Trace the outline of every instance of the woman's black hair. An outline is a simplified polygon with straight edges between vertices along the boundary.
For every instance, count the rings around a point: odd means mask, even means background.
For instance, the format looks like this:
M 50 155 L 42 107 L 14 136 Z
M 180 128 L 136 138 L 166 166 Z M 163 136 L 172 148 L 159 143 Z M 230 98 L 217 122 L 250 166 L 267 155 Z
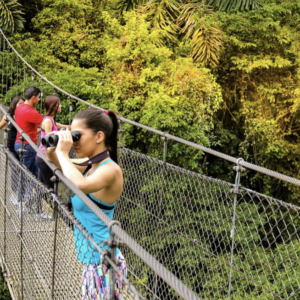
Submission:
M 117 115 L 114 111 L 107 111 L 105 112 L 98 109 L 93 108 L 89 108 L 79 112 L 73 119 L 82 119 L 85 123 L 87 128 L 91 129 L 95 134 L 100 131 L 101 131 L 105 134 L 105 138 L 104 142 L 109 152 L 111 159 L 118 163 L 117 143 L 118 135 L 118 127 L 119 127 Z
M 16 98 L 15 96 L 11 102 L 10 106 L 8 110 L 8 113 L 11 114 L 9 115 L 13 117 L 14 116 L 17 105 L 21 99 L 22 100 L 24 101 L 24 98 L 19 96 L 16 96 Z

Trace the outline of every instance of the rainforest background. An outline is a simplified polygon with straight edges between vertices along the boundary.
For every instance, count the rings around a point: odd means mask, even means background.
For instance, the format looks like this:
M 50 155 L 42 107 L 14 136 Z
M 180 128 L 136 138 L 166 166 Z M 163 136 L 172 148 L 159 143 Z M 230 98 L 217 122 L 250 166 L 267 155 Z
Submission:
M 127 118 L 236 157 L 241 157 L 248 161 L 299 179 L 300 152 L 299 147 L 300 119 L 300 0 L 279 1 L 273 0 L 209 0 L 205 1 L 171 0 L 101 0 L 0 0 L 1 21 L 0 26 L 16 49 L 28 63 L 56 85 L 76 96 L 107 109 L 115 110 Z M 232 164 L 189 147 L 168 141 L 167 162 L 198 172 L 233 183 L 235 174 L 232 170 Z M 299 189 L 283 182 L 248 170 L 242 176 L 241 185 L 299 206 Z M 124 140 L 125 146 L 161 159 L 163 155 L 163 144 L 160 137 L 124 123 Z M 26 76 L 2 95 L 2 101 L 8 104 L 14 95 L 23 93 L 24 87 L 33 84 L 40 87 L 41 81 L 31 76 L 31 70 L 25 70 Z M 63 103 L 63 112 L 58 117 L 58 122 L 69 123 L 68 104 L 70 100 L 57 92 Z M 195 256 L 201 250 L 196 247 L 181 247 L 185 258 L 192 249 Z M 86 106 L 72 100 L 73 114 Z M 54 93 L 53 88 L 44 83 L 44 96 Z M 193 261 L 178 259 L 188 267 Z M 249 299 L 252 288 L 244 298 Z M 206 274 L 195 274 L 204 278 Z M 249 250 L 257 249 L 252 245 Z
M 300 0 L 278 1 L 274 0 L 248 1 L 199 1 L 177 0 L 128 1 L 106 0 L 102 1 L 82 0 L 15 0 L 3 1 L 0 8 L 5 16 L 5 8 L 12 10 L 11 19 L 2 18 L 2 27 L 20 54 L 43 75 L 54 83 L 72 94 L 105 108 L 114 109 L 125 117 L 202 145 L 294 177 L 299 178 L 299 139 L 300 121 L 299 117 L 300 95 L 299 83 L 300 43 Z M 231 164 L 182 145 L 169 142 L 167 161 L 233 183 L 234 177 Z M 243 185 L 292 203 L 299 204 L 299 192 L 289 185 L 256 173 L 247 171 L 242 180 Z M 125 125 L 125 146 L 162 158 L 162 143 L 158 137 Z M 59 121 L 68 122 L 68 101 L 64 101 L 64 113 L 59 116 Z M 84 106 L 74 102 L 74 113 Z M 11 101 L 8 93 L 4 101 Z M 53 91 L 46 88 L 45 95 Z M 11 7 L 5 7 L 5 3 L 11 3 Z M 22 90 L 21 86 L 13 88 Z

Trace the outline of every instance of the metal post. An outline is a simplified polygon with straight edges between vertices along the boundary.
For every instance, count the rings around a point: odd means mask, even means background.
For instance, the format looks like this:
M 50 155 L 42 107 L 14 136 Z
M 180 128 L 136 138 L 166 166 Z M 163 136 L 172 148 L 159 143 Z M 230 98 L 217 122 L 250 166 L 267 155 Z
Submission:
M 165 172 L 166 164 L 167 148 L 167 144 L 168 140 L 165 136 L 161 137 L 161 138 L 164 143 L 163 153 L 163 157 L 162 176 L 162 185 L 160 191 L 160 199 L 158 213 L 158 220 L 159 218 L 158 225 L 158 229 L 159 229 L 161 225 L 161 220 L 160 222 L 161 217 L 163 198 L 163 188 L 165 185 Z M 153 300 L 156 300 L 157 298 L 157 290 L 158 280 L 158 276 L 156 273 L 155 275 L 154 289 L 153 296 Z M 158 251 L 159 247 L 157 247 L 156 257 L 156 259 L 158 255 Z M 160 237 L 157 237 L 158 244 L 160 241 Z
M 230 271 L 229 277 L 228 296 L 228 300 L 230 300 L 231 296 L 232 275 L 233 265 L 233 261 L 235 242 L 235 233 L 236 227 L 235 229 L 236 213 L 236 209 L 238 200 L 238 196 L 240 183 L 240 174 L 246 171 L 247 170 L 239 165 L 240 161 L 244 161 L 242 160 L 244 159 L 240 158 L 238 159 L 237 160 L 237 166 L 233 167 L 233 168 L 237 173 L 236 172 L 235 184 L 234 188 L 232 191 L 234 194 L 233 214 L 232 221 L 232 228 L 230 238 L 232 239 L 231 250 Z
M 58 216 L 58 205 L 57 201 L 54 200 L 54 204 L 53 202 L 54 207 L 53 212 L 53 216 L 55 221 L 54 230 L 53 250 L 52 270 L 52 278 L 51 295 L 51 299 L 55 300 L 54 299 L 54 289 L 55 273 L 56 253 L 57 236 Z M 58 185 L 59 181 L 58 177 L 54 175 L 51 179 L 52 182 L 54 182 L 54 191 L 57 196 L 58 194 Z
M 115 268 L 110 267 L 109 281 L 110 283 L 110 300 L 115 300 L 115 287 L 116 273 L 114 269 Z M 111 248 L 111 257 L 114 262 L 116 255 L 116 248 L 114 244 L 115 238 L 115 237 L 113 234 L 112 237 L 113 242 Z
M 119 125 L 119 131 L 118 129 L 119 135 L 119 143 L 118 147 L 119 151 L 119 156 L 120 158 L 120 153 L 123 149 L 124 148 L 123 139 L 123 135 L 124 131 L 122 127 L 123 122 L 119 117 L 118 121 Z M 120 166 L 122 169 L 122 165 L 120 160 L 119 164 L 120 162 Z
M 104 241 L 104 244 L 108 245 L 110 247 L 110 251 L 111 259 L 117 267 L 118 266 L 120 265 L 116 257 L 116 247 L 123 245 L 123 242 L 116 238 L 114 233 L 112 231 L 112 226 L 116 224 L 117 225 L 121 227 L 120 221 L 112 220 L 108 226 L 109 236 L 110 234 L 110 239 Z M 108 264 L 109 272 L 109 289 L 110 293 L 109 296 L 109 300 L 115 300 L 115 286 L 116 276 L 117 272 L 114 269 L 110 264 Z M 109 252 L 107 248 L 105 252 Z M 102 258 L 102 262 L 100 263 L 103 263 L 103 255 Z M 104 255 L 104 259 L 105 261 L 105 257 Z
M 21 300 L 25 299 L 24 298 L 24 293 L 23 289 L 24 285 L 23 274 L 23 245 L 22 241 L 23 235 L 23 182 L 22 169 L 20 169 L 20 197 L 19 210 L 21 217 L 20 234 L 20 238 L 21 254 L 20 258 L 21 264 Z M 22 135 L 19 139 L 20 139 L 21 143 L 21 147 L 19 151 L 18 150 L 19 153 L 20 161 L 22 165 L 24 160 L 23 156 L 26 151 L 24 148 L 24 140 L 25 140 Z

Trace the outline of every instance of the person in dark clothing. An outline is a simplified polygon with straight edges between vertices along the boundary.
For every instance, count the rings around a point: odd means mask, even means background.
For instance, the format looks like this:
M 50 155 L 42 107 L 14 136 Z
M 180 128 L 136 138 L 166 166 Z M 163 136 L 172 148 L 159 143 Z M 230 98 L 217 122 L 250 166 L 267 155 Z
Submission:
M 2 129 L 8 122 L 8 130 L 9 128 L 7 139 L 7 147 L 12 154 L 19 160 L 19 157 L 14 148 L 14 146 L 17 134 L 17 131 L 13 124 L 9 122 L 10 121 L 6 119 L 6 115 L 5 117 L 4 115 L 0 123 L 0 129 Z M 9 108 L 8 113 L 10 116 L 14 118 L 15 111 L 16 109 L 19 105 L 24 103 L 24 99 L 22 97 L 18 96 L 17 96 L 15 97 L 14 97 Z
M 7 119 L 6 114 L 2 119 L 0 123 L 0 129 L 1 129 L 7 124 L 8 124 L 8 128 L 9 130 L 7 136 L 7 146 L 8 150 L 12 153 L 17 160 L 19 160 L 19 157 L 14 148 L 15 140 L 17 135 L 17 131 L 16 129 L 11 122 Z M 14 162 L 10 159 L 8 160 L 9 164 L 9 168 L 11 173 L 10 190 L 11 188 L 10 195 L 10 200 L 13 204 L 17 205 L 18 203 L 16 199 L 17 198 L 14 192 L 16 189 L 15 182 L 16 166 Z M 17 97 L 14 97 L 9 108 L 8 113 L 13 119 L 14 117 L 15 111 L 16 109 L 19 105 L 24 103 L 24 99 L 19 96 L 15 96 Z

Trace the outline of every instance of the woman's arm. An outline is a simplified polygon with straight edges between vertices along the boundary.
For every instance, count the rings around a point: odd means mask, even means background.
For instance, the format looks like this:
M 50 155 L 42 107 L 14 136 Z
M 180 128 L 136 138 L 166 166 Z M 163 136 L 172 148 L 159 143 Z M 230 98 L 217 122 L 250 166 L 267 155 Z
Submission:
M 63 129 L 67 129 L 68 127 L 69 131 L 71 129 L 69 125 L 59 124 L 61 123 L 56 123 L 56 125 L 58 129 L 58 130 Z
M 48 135 L 51 131 L 52 133 L 53 127 L 51 120 L 49 118 L 45 118 L 43 122 L 42 121 L 42 125 L 41 128 L 45 131 L 45 135 Z
M 56 154 L 62 170 L 65 176 L 73 182 L 79 189 L 85 193 L 91 193 L 96 192 L 108 186 L 112 183 L 115 178 L 115 172 L 114 168 L 109 168 L 108 166 L 104 166 L 96 170 L 91 176 L 85 177 L 81 173 L 72 162 L 68 155 L 69 151 L 73 144 L 72 135 L 71 137 L 70 131 L 66 130 L 59 133 L 59 141 L 56 150 Z M 98 179 L 101 178 L 101 180 Z
M 3 116 L 3 117 L 0 123 L 0 129 L 1 129 L 6 125 L 7 121 L 6 120 L 6 116 Z

